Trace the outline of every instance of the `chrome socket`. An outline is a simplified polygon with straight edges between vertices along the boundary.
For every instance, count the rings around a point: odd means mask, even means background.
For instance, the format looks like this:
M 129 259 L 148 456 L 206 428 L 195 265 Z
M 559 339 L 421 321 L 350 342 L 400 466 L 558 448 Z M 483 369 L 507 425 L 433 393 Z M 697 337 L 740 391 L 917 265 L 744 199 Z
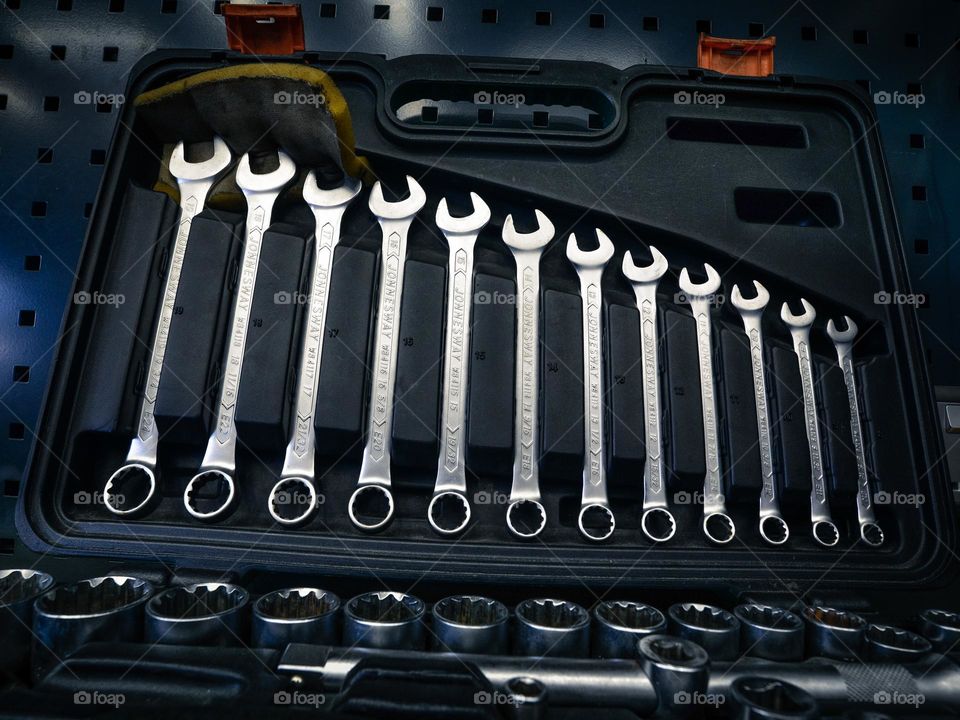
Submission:
M 937 609 L 926 609 L 920 614 L 919 623 L 920 633 L 929 640 L 936 651 L 943 653 L 948 653 L 960 650 L 960 613 Z
M 0 668 L 15 672 L 26 665 L 29 659 L 31 644 L 31 628 L 33 620 L 33 608 L 36 598 L 50 590 L 54 584 L 53 577 L 45 573 L 28 569 L 0 570 L 0 637 L 4 638 L 4 652 L 0 654 Z
M 802 616 L 806 624 L 806 654 L 811 657 L 823 657 L 842 660 L 858 658 L 861 653 L 867 622 L 857 614 L 825 606 L 810 606 L 803 609 Z
M 918 634 L 892 626 L 877 624 L 870 624 L 864 634 L 864 653 L 868 661 L 896 663 L 910 663 L 921 659 L 933 650 L 931 642 Z
M 244 589 L 232 584 L 214 582 L 172 587 L 157 595 L 146 606 L 145 640 L 150 643 L 172 645 L 241 646 L 247 629 L 247 613 L 249 594 Z
M 260 597 L 254 605 L 251 632 L 252 647 L 282 649 L 290 642 L 338 645 L 340 640 L 340 598 L 331 592 L 315 588 L 291 588 L 274 591 Z
M 39 674 L 65 659 L 84 644 L 97 641 L 136 642 L 141 640 L 143 633 L 143 606 L 153 596 L 154 586 L 146 580 L 127 576 L 108 576 L 89 579 L 53 589 L 35 599 L 33 609 L 33 657 L 34 669 Z
M 706 694 L 708 688 L 710 660 L 705 650 L 694 642 L 678 637 L 663 634 L 644 636 L 637 644 L 637 654 L 640 665 L 655 690 L 659 705 L 652 717 L 659 718 L 684 717 L 701 714 L 702 704 L 694 701 Z
M 778 679 L 755 676 L 738 677 L 731 684 L 730 690 L 732 710 L 731 717 L 743 720 L 812 720 L 821 717 L 816 700 L 810 693 L 791 683 Z
M 411 595 L 397 592 L 380 591 L 361 594 L 348 601 L 344 608 L 343 643 L 348 646 L 383 649 L 419 650 L 425 647 L 425 629 L 424 625 L 425 605 L 423 601 Z
M 718 607 L 695 603 L 678 603 L 671 606 L 668 611 L 668 623 L 671 634 L 687 639 L 701 646 L 713 661 L 734 659 L 738 656 L 740 636 L 740 621 L 731 613 Z
M 516 623 L 514 645 L 515 654 L 525 656 L 588 657 L 590 645 L 590 616 L 584 608 L 574 602 L 552 599 L 528 599 L 516 606 Z
M 756 603 L 745 603 L 734 608 L 734 615 L 740 622 L 740 644 L 745 654 L 773 661 L 802 661 L 804 651 L 804 623 L 796 614 L 784 609 Z
M 434 650 L 445 652 L 480 654 L 506 654 L 509 650 L 509 611 L 501 602 L 481 596 L 459 595 L 445 598 L 434 604 L 432 610 L 433 632 L 431 643 Z
M 643 636 L 665 633 L 667 625 L 665 616 L 659 610 L 643 603 L 627 601 L 604 601 L 595 606 L 592 613 L 593 617 L 591 649 L 592 656 L 598 658 L 636 658 L 637 642 Z

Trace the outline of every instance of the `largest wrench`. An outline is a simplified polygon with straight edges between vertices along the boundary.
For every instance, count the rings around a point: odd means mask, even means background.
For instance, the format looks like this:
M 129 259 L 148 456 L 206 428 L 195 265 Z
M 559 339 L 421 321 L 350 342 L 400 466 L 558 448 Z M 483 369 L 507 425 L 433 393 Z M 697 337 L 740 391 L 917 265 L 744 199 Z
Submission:
M 804 314 L 795 316 L 790 310 L 789 304 L 785 302 L 781 309 L 781 318 L 790 329 L 794 350 L 798 360 L 803 398 L 803 405 L 811 468 L 811 514 L 812 532 L 816 541 L 827 548 L 837 544 L 839 540 L 839 532 L 832 520 L 824 475 L 822 451 L 816 407 L 815 392 L 810 344 L 810 329 L 816 317 L 816 312 L 809 302 L 801 298 Z
M 876 519 L 872 504 L 869 477 L 866 464 L 864 445 L 852 356 L 853 342 L 858 332 L 857 324 L 849 316 L 844 316 L 847 327 L 846 331 L 839 331 L 832 319 L 828 320 L 827 333 L 835 345 L 839 365 L 843 374 L 849 405 L 851 432 L 857 464 L 858 478 L 857 507 L 861 538 L 868 544 L 877 548 L 884 543 L 884 534 Z
M 696 324 L 706 468 L 703 490 L 703 516 L 702 529 L 708 540 L 718 544 L 728 543 L 734 538 L 736 529 L 732 518 L 727 514 L 723 492 L 718 435 L 716 402 L 713 369 L 711 306 L 714 297 L 721 285 L 720 276 L 712 266 L 704 264 L 707 279 L 704 283 L 696 284 L 691 281 L 687 268 L 682 269 L 679 279 L 679 286 L 689 301 Z
M 411 177 L 406 176 L 410 196 L 403 201 L 387 202 L 384 198 L 380 181 L 372 188 L 368 202 L 371 212 L 376 216 L 381 227 L 383 239 L 371 394 L 367 423 L 367 433 L 358 485 L 351 497 L 348 506 L 349 517 L 356 527 L 365 531 L 377 531 L 386 526 L 392 518 L 395 508 L 391 487 L 391 458 L 390 447 L 398 344 L 400 305 L 402 295 L 408 231 L 416 214 L 426 202 L 426 196 L 420 185 Z
M 428 509 L 428 520 L 435 531 L 444 535 L 453 535 L 463 530 L 471 518 L 471 508 L 466 495 L 466 403 L 468 360 L 470 349 L 471 316 L 474 257 L 474 248 L 478 235 L 491 217 L 490 209 L 476 193 L 470 193 L 474 210 L 469 216 L 451 217 L 445 198 L 441 199 L 436 214 L 436 223 L 446 238 L 449 246 L 442 410 L 440 455 L 434 493 Z
M 516 336 L 514 442 L 514 457 L 511 493 L 506 514 L 507 527 L 517 538 L 528 539 L 537 536 L 546 526 L 546 512 L 541 500 L 538 477 L 539 461 L 539 351 L 540 259 L 545 248 L 554 237 L 554 226 L 541 211 L 535 210 L 538 226 L 536 231 L 521 234 L 516 231 L 512 215 L 506 217 L 502 231 L 502 239 L 512 252 L 516 266 Z
M 213 156 L 209 159 L 198 163 L 188 162 L 185 157 L 183 142 L 178 142 L 169 159 L 169 170 L 177 180 L 180 196 L 179 224 L 170 259 L 156 327 L 151 345 L 143 397 L 137 424 L 137 433 L 131 442 L 124 464 L 111 475 L 104 486 L 104 503 L 109 511 L 119 516 L 131 516 L 144 510 L 155 496 L 157 488 L 156 469 L 158 456 L 159 434 L 155 420 L 154 411 L 164 363 L 165 352 L 190 231 L 194 217 L 203 210 L 206 198 L 214 184 L 231 163 L 232 156 L 225 142 L 216 135 L 213 139 Z
M 231 505 L 235 497 L 235 485 L 237 432 L 235 422 L 235 413 L 251 309 L 264 233 L 270 225 L 273 207 L 280 193 L 296 174 L 296 165 L 285 153 L 278 152 L 279 166 L 269 173 L 256 174 L 251 170 L 249 154 L 243 154 L 236 171 L 236 183 L 245 196 L 247 207 L 245 239 L 224 364 L 215 427 L 209 438 L 200 469 L 184 489 L 183 504 L 191 516 L 202 520 L 212 520 L 223 514 Z M 216 493 L 208 494 L 203 491 L 212 485 Z
M 608 502 L 603 403 L 604 396 L 602 324 L 602 276 L 604 268 L 614 253 L 613 242 L 597 228 L 598 248 L 591 251 L 581 250 L 573 233 L 569 236 L 566 251 L 567 257 L 574 266 L 580 281 L 582 308 L 583 370 L 585 451 L 581 508 L 578 517 L 578 526 L 582 535 L 589 540 L 602 541 L 611 537 L 615 529 L 615 517 Z
M 313 212 L 315 219 L 314 259 L 311 274 L 308 314 L 300 358 L 293 424 L 280 477 L 268 497 L 268 509 L 275 522 L 289 526 L 305 521 L 317 507 L 318 501 L 315 486 L 315 418 L 325 331 L 326 315 L 335 249 L 339 241 L 342 216 L 350 203 L 360 191 L 361 183 L 348 177 L 341 186 L 326 191 L 318 186 L 315 173 L 311 171 L 304 180 L 303 197 Z

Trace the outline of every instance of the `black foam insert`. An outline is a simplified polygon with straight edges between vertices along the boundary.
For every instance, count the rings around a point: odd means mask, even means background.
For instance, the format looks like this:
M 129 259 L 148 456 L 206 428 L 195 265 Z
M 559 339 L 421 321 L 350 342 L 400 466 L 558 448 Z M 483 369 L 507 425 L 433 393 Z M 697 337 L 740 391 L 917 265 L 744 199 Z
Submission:
M 542 317 L 541 330 L 540 390 L 541 400 L 541 475 L 566 480 L 579 480 L 582 474 L 584 446 L 583 411 L 583 355 L 580 298 L 575 294 L 549 289 L 542 292 L 541 313 Z M 575 487 L 564 482 L 564 487 Z
M 811 488 L 811 470 L 805 423 L 801 379 L 797 357 L 792 349 L 778 346 L 773 349 L 772 356 L 773 379 L 771 390 L 775 397 L 773 420 L 773 432 L 778 439 L 781 452 L 778 476 L 783 484 L 784 493 L 795 495 L 809 495 Z
M 724 467 L 728 480 L 728 490 L 732 498 L 747 496 L 755 499 L 762 483 L 754 387 L 749 342 L 743 331 L 722 328 L 719 333 L 719 348 L 722 358 L 723 373 L 721 386 L 718 390 L 718 402 L 724 409 L 720 431 L 724 437 L 727 458 Z
M 666 382 L 669 425 L 664 437 L 669 444 L 665 456 L 669 470 L 668 485 L 673 491 L 701 491 L 706 470 L 701 403 L 696 325 L 691 315 L 671 310 L 665 310 L 662 325 L 667 347 Z
M 610 304 L 607 309 L 607 322 L 605 331 L 607 384 L 605 396 L 608 413 L 608 446 L 611 456 L 610 471 L 612 479 L 620 481 L 631 488 L 637 488 L 642 477 L 645 456 L 644 400 L 640 342 L 639 313 L 636 308 L 617 304 Z

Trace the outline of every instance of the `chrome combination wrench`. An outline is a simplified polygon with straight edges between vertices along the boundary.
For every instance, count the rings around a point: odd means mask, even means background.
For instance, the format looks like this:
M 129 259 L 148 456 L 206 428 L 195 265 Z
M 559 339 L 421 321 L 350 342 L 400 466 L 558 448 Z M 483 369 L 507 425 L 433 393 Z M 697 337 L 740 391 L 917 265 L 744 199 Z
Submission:
M 603 340 L 602 325 L 602 276 L 604 268 L 614 253 L 613 242 L 597 228 L 598 248 L 590 251 L 581 250 L 573 233 L 569 236 L 565 253 L 576 271 L 580 281 L 583 352 L 583 391 L 585 450 L 581 507 L 578 517 L 578 526 L 582 535 L 588 540 L 601 541 L 609 539 L 615 530 L 615 517 L 608 501 L 604 422 Z
M 669 267 L 667 260 L 654 246 L 649 247 L 653 262 L 646 266 L 635 265 L 630 252 L 624 253 L 622 271 L 633 287 L 640 318 L 641 365 L 643 386 L 645 441 L 646 458 L 643 479 L 643 512 L 641 520 L 641 528 L 645 536 L 653 542 L 666 542 L 676 534 L 676 521 L 668 507 L 661 430 L 661 405 L 659 381 L 657 315 L 657 300 L 656 295 L 658 283 Z
M 236 493 L 235 485 L 237 433 L 235 415 L 247 335 L 263 237 L 270 224 L 273 207 L 281 192 L 296 175 L 295 163 L 282 151 L 278 151 L 279 165 L 274 171 L 258 175 L 251 171 L 249 153 L 241 157 L 236 174 L 236 183 L 245 196 L 247 207 L 243 253 L 230 325 L 230 332 L 223 368 L 215 428 L 209 438 L 200 469 L 184 489 L 183 502 L 189 515 L 201 520 L 212 520 L 222 515 L 233 503 Z
M 832 319 L 828 320 L 827 333 L 835 345 L 839 365 L 843 374 L 849 405 L 851 433 L 857 465 L 858 479 L 857 504 L 858 521 L 862 540 L 871 546 L 878 547 L 884 543 L 884 533 L 876 520 L 871 497 L 871 491 L 866 463 L 864 444 L 852 355 L 853 343 L 859 329 L 850 317 L 844 316 L 847 330 L 840 332 Z
M 463 531 L 471 518 L 471 508 L 466 492 L 466 407 L 471 328 L 471 316 L 474 260 L 474 247 L 480 232 L 491 218 L 490 209 L 476 193 L 470 193 L 474 212 L 464 217 L 451 217 L 445 197 L 439 202 L 435 220 L 445 237 L 449 246 L 446 312 L 440 454 L 433 496 L 428 508 L 428 519 L 432 528 L 441 535 L 453 535 Z
M 393 517 L 395 506 L 391 488 L 391 454 L 390 449 L 398 344 L 400 313 L 408 232 L 416 214 L 426 203 L 426 193 L 412 177 L 406 176 L 410 196 L 398 202 L 389 202 L 384 199 L 381 183 L 377 182 L 371 190 L 368 203 L 371 212 L 376 216 L 382 231 L 382 242 L 378 308 L 376 322 L 370 406 L 368 411 L 366 440 L 358 485 L 351 496 L 348 506 L 349 518 L 358 529 L 372 532 L 384 528 Z
M 810 330 L 816 317 L 816 312 L 809 302 L 802 298 L 800 302 L 804 309 L 803 315 L 795 315 L 791 312 L 788 303 L 784 303 L 781 309 L 781 319 L 789 327 L 792 338 L 794 350 L 798 360 L 803 398 L 803 406 L 811 469 L 811 519 L 813 538 L 824 547 L 834 547 L 839 542 L 839 531 L 832 520 L 826 486 L 819 426 L 816 407 L 815 390 L 810 344 Z
M 105 507 L 115 515 L 129 517 L 143 511 L 153 500 L 157 491 L 157 468 L 159 436 L 154 414 L 164 363 L 165 352 L 174 311 L 180 278 L 193 219 L 203 210 L 206 198 L 213 186 L 232 162 L 232 156 L 226 144 L 221 138 L 213 136 L 213 156 L 203 162 L 187 162 L 183 142 L 178 142 L 169 159 L 169 170 L 177 180 L 180 196 L 179 224 L 169 260 L 160 308 L 151 346 L 136 435 L 132 440 L 123 465 L 110 476 L 105 485 L 103 494 Z
M 772 455 L 770 425 L 765 377 L 762 323 L 762 314 L 770 299 L 769 293 L 761 283 L 754 281 L 756 296 L 751 299 L 744 299 L 737 284 L 731 290 L 731 303 L 740 313 L 749 342 L 758 432 L 758 442 L 761 462 L 762 482 L 759 509 L 759 531 L 762 538 L 771 545 L 782 545 L 789 538 L 789 528 L 781 513 L 778 490 L 776 486 Z
M 340 226 L 344 212 L 362 188 L 359 181 L 346 177 L 343 184 L 333 189 L 321 189 L 317 183 L 315 172 L 310 171 L 304 180 L 303 197 L 312 210 L 315 220 L 314 252 L 306 326 L 300 355 L 294 417 L 280 478 L 271 490 L 268 500 L 268 509 L 273 519 L 281 525 L 290 526 L 306 521 L 317 508 L 318 500 L 315 484 L 315 418 L 328 303 L 335 250 L 340 238 Z
M 682 269 L 679 279 L 679 287 L 689 300 L 696 325 L 706 469 L 703 490 L 703 516 L 702 528 L 707 539 L 718 544 L 726 544 L 733 540 L 736 530 L 732 518 L 727 514 L 723 492 L 717 424 L 717 415 L 713 368 L 711 305 L 717 292 L 721 286 L 720 276 L 712 266 L 704 264 L 707 281 L 697 284 L 691 281 L 687 268 Z
M 502 230 L 502 239 L 512 252 L 516 266 L 516 318 L 514 414 L 514 456 L 511 493 L 506 513 L 506 521 L 509 531 L 518 538 L 529 539 L 538 536 L 546 525 L 546 511 L 541 501 L 539 486 L 539 398 L 540 342 L 539 338 L 540 274 L 539 267 L 542 253 L 554 236 L 554 226 L 540 210 L 534 210 L 538 225 L 536 230 L 529 233 L 517 233 L 511 214 L 506 217 Z

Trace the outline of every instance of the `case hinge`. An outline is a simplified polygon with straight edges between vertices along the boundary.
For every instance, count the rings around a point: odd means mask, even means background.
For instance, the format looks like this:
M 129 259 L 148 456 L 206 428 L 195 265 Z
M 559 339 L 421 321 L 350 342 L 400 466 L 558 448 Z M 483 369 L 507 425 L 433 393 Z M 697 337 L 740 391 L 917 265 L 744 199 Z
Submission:
M 760 39 L 750 40 L 714 37 L 701 32 L 699 36 L 697 57 L 698 67 L 728 75 L 764 77 L 774 73 L 774 49 L 777 39 L 773 36 Z

